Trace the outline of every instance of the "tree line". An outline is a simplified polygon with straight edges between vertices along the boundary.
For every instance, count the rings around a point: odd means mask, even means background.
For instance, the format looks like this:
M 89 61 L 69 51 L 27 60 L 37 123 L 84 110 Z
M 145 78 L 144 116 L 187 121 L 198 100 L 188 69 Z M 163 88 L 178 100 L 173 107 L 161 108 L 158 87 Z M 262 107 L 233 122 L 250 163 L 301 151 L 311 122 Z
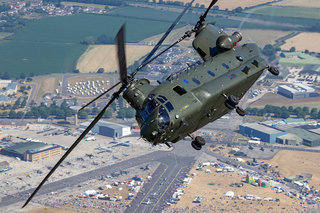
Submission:
M 33 102 L 31 103 L 31 107 L 29 111 L 25 112 L 21 111 L 15 111 L 25 107 L 26 105 L 27 98 L 22 99 L 18 98 L 13 105 L 7 104 L 9 105 L 0 105 L 0 109 L 5 111 L 0 113 L 0 118 L 19 119 L 25 118 L 28 119 L 34 119 L 41 118 L 45 119 L 49 118 L 58 119 L 65 119 L 74 115 L 75 113 L 70 108 L 65 100 L 58 106 L 55 101 L 49 106 L 42 102 L 39 106 L 33 106 L 36 104 Z M 107 109 L 102 118 L 110 118 L 114 117 L 121 118 L 132 118 L 135 116 L 135 112 L 133 108 L 124 106 L 123 98 L 121 97 L 118 101 L 119 105 L 119 109 L 117 111 L 117 106 L 115 102 Z M 88 108 L 81 111 L 78 115 L 78 119 L 86 119 L 90 116 L 95 116 L 99 113 L 101 109 L 95 107 L 91 109 Z
M 281 118 L 286 119 L 290 117 L 304 118 L 308 117 L 312 119 L 320 119 L 320 111 L 316 108 L 312 108 L 310 111 L 310 108 L 306 106 L 304 107 L 298 107 L 294 108 L 293 106 L 285 107 L 287 106 L 275 106 L 267 104 L 264 108 L 261 109 L 257 108 L 247 108 L 246 110 L 246 114 L 250 115 L 261 116 L 271 116 L 277 118 Z

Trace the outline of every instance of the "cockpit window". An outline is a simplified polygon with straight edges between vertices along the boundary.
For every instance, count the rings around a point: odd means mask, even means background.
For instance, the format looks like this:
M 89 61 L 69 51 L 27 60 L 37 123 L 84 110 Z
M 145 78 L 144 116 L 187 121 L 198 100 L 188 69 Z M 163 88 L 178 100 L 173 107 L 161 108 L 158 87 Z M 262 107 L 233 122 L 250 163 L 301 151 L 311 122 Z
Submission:
M 168 126 L 170 122 L 170 118 L 169 115 L 163 106 L 160 106 L 159 110 L 159 114 L 158 121 L 159 130 L 165 130 Z
M 146 120 L 148 116 L 148 115 L 143 109 L 141 112 L 141 116 L 143 120 Z
M 158 102 L 153 99 L 154 100 L 152 100 L 147 104 L 146 109 L 149 114 L 153 112 L 152 111 L 160 104 Z
M 167 102 L 165 105 L 169 112 L 171 112 L 174 108 L 172 104 L 170 103 L 172 102 Z
M 158 100 L 162 103 L 163 103 L 167 100 L 164 96 L 161 96 L 157 97 L 157 99 Z

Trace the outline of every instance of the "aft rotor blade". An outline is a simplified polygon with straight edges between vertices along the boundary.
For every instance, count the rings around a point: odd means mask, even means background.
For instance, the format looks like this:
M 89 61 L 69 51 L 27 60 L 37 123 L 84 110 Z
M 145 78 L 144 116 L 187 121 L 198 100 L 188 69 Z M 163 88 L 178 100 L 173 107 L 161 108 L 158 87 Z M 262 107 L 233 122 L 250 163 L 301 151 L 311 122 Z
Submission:
M 120 75 L 121 82 L 126 82 L 127 78 L 127 67 L 126 62 L 125 47 L 125 43 L 124 39 L 125 35 L 125 24 L 123 24 L 118 32 L 116 36 L 117 48 L 118 61 L 119 65 Z
M 153 55 L 158 49 L 163 42 L 172 30 L 180 20 L 181 18 L 190 7 L 195 0 L 192 0 L 185 8 L 182 12 L 176 19 L 169 28 L 158 42 L 154 47 L 150 53 L 148 55 L 143 61 L 141 65 L 138 67 L 138 71 L 139 70 L 146 65 L 143 65 L 149 63 L 147 62 Z
M 120 84 L 122 82 L 119 82 L 117 83 L 110 88 L 106 91 L 101 94 L 85 105 L 80 109 L 77 111 L 79 112 L 95 101 L 110 91 Z
M 120 88 L 120 90 L 113 95 L 112 98 L 99 114 L 97 116 L 90 124 L 85 130 L 72 145 L 62 157 L 50 171 L 31 195 L 22 207 L 23 208 L 27 205 L 38 191 L 42 186 L 54 172 L 64 160 L 79 143 L 94 126 L 102 117 L 107 108 L 111 105 L 111 104 L 119 95 L 123 90 L 125 88 Z

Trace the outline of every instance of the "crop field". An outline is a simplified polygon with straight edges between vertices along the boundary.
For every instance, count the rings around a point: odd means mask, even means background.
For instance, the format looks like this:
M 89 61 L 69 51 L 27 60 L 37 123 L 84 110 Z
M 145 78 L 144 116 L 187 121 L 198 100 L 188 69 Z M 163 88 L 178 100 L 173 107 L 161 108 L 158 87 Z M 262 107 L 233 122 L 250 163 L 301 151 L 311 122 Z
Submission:
M 303 7 L 305 8 L 297 7 L 289 7 L 271 6 L 263 6 L 248 10 L 244 12 L 250 13 L 266 15 L 273 16 L 292 17 L 307 18 L 316 19 L 320 19 L 320 9 L 318 8 L 309 8 Z
M 145 19 L 164 22 L 167 22 L 171 24 L 178 16 L 181 13 L 182 9 L 178 10 L 176 11 L 178 12 L 170 12 L 163 10 L 159 10 L 148 8 L 141 8 L 127 7 L 123 7 L 125 8 L 120 8 L 112 11 L 108 14 L 119 17 L 123 17 L 146 20 Z M 224 18 L 215 18 L 211 16 L 208 16 L 206 20 L 207 22 L 211 22 L 216 21 L 217 24 L 221 26 L 228 27 L 238 27 L 242 21 L 228 19 Z M 193 26 L 197 22 L 199 18 L 199 14 L 195 14 L 193 13 L 191 14 L 187 12 L 181 19 L 180 24 L 179 24 L 175 27 L 178 28 L 187 24 L 191 24 Z M 259 25 L 255 23 L 254 27 L 259 27 Z
M 285 44 L 281 46 L 281 49 L 284 50 L 290 50 L 291 47 L 295 47 L 296 49 L 296 51 L 302 51 L 308 50 L 311 52 L 320 52 L 320 33 L 301 33 L 287 40 Z
M 264 108 L 266 106 L 264 105 L 270 104 L 276 106 L 287 106 L 285 107 L 293 106 L 294 108 L 297 107 L 302 107 L 307 106 L 310 108 L 316 108 L 320 109 L 320 97 L 311 98 L 301 99 L 293 99 L 287 98 L 281 95 L 272 93 L 267 93 L 260 99 L 249 106 L 250 107 Z
M 300 52 L 284 52 L 285 58 L 280 58 L 279 63 L 279 64 L 284 65 L 294 66 L 315 65 L 320 65 L 320 59 L 310 55 Z
M 143 19 L 137 19 L 129 18 L 98 15 L 81 14 L 71 16 L 55 17 L 50 17 L 38 20 L 30 21 L 27 26 L 18 31 L 15 35 L 0 41 L 0 55 L 1 73 L 8 72 L 11 77 L 18 77 L 22 73 L 34 73 L 35 75 L 72 72 L 76 65 L 78 59 L 82 53 L 86 50 L 87 46 L 81 45 L 79 42 L 83 39 L 90 36 L 96 38 L 103 33 L 113 38 L 121 25 L 126 22 L 126 38 L 127 42 L 137 42 L 151 36 L 164 32 L 171 24 L 167 22 L 155 21 L 147 21 Z
M 303 7 L 320 8 L 320 1 L 318 0 L 302 0 L 304 1 L 298 0 L 282 0 L 282 1 L 275 3 L 273 3 L 273 5 L 280 6 L 288 6 Z
M 218 1 L 216 5 L 217 6 L 219 6 L 219 9 L 227 9 L 232 10 L 238 7 L 243 7 L 241 8 L 249 7 L 265 3 L 271 2 L 274 0 L 240 0 L 242 1 L 236 0 L 229 0 L 225 1 Z M 204 4 L 206 8 L 208 7 L 211 2 L 211 0 L 197 0 L 193 3 L 193 5 L 197 4 L 195 3 Z M 191 1 L 189 0 L 178 0 L 178 1 L 186 3 L 188 3 Z
M 88 7 L 102 9 L 106 8 L 105 7 L 105 5 L 97 4 L 89 4 L 85 3 L 73 2 L 61 2 L 62 5 L 67 6 L 73 6 Z M 110 7 L 109 5 L 108 7 Z
M 105 72 L 113 72 L 118 69 L 118 61 L 116 60 L 117 56 L 116 51 L 116 45 L 91 45 L 87 50 L 79 59 L 76 67 L 81 73 L 96 72 L 100 68 L 104 68 Z M 153 46 L 135 45 L 130 44 L 126 46 L 126 54 L 127 66 L 129 66 L 152 50 Z

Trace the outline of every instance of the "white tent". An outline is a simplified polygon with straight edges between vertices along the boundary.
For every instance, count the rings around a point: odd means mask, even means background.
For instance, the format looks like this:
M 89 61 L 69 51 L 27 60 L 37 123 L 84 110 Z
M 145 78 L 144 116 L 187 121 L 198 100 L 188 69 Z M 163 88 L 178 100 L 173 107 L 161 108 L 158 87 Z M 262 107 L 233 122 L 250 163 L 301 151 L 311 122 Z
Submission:
M 225 193 L 225 197 L 230 197 L 230 198 L 234 197 L 234 192 L 233 191 L 229 191 Z
M 88 196 L 92 195 L 96 195 L 97 193 L 97 191 L 95 190 L 87 190 L 87 192 L 86 190 L 84 194 Z

